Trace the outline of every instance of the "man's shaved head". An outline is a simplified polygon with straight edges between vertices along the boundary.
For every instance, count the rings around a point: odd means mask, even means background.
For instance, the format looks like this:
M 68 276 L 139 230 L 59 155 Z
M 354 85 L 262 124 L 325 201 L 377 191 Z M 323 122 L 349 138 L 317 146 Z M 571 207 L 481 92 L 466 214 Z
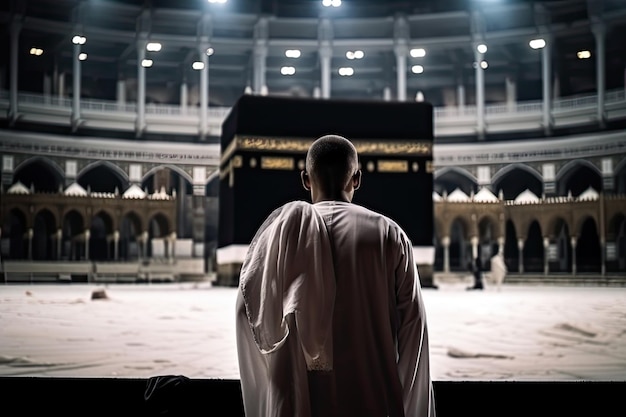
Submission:
M 310 147 L 307 153 L 306 162 L 306 170 L 310 178 L 311 183 L 315 185 L 321 193 L 327 196 L 334 196 L 343 191 L 351 192 L 346 188 L 349 188 L 354 176 L 358 171 L 358 156 L 355 146 L 347 139 L 338 135 L 326 135 L 317 139 Z M 358 180 L 356 184 L 358 188 Z

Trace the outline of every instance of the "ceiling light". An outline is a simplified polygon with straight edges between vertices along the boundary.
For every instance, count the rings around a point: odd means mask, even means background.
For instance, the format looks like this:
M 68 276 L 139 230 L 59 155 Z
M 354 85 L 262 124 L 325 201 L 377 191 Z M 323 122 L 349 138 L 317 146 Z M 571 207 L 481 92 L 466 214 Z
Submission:
M 487 46 L 484 44 L 481 44 L 477 45 L 477 51 L 482 54 L 484 54 L 487 50 Z
M 591 57 L 591 52 L 587 50 L 582 50 L 578 52 L 577 53 L 577 57 L 580 59 L 587 59 Z
M 216 4 L 224 4 L 228 1 L 226 0 L 208 0 L 209 3 Z
M 301 55 L 301 51 L 297 49 L 290 49 L 285 51 L 285 56 L 289 58 L 299 58 Z
M 322 3 L 323 6 L 328 7 L 340 7 L 341 3 L 341 0 L 323 0 Z
M 78 45 L 82 45 L 86 43 L 86 39 L 84 36 L 76 35 L 72 38 L 72 43 Z
M 421 48 L 414 48 L 410 50 L 410 55 L 415 58 L 422 57 L 424 57 L 426 53 L 425 49 Z
M 281 74 L 287 76 L 296 74 L 295 73 L 295 67 L 289 66 L 283 66 L 281 69 Z
M 32 47 L 30 50 L 30 54 L 33 55 L 39 56 L 43 54 L 43 49 Z
M 78 59 L 81 61 L 85 61 L 87 58 L 87 54 L 85 53 L 81 53 L 78 55 Z
M 411 69 L 413 73 L 418 74 L 425 72 L 423 66 L 419 65 L 413 65 Z
M 540 49 L 545 47 L 546 43 L 544 39 L 538 38 L 540 39 L 534 39 L 529 42 L 529 46 L 533 49 Z
M 151 67 L 153 64 L 153 60 L 149 59 L 143 59 L 141 63 L 142 67 L 147 68 Z
M 340 76 L 351 76 L 355 73 L 354 72 L 353 68 L 349 67 L 342 67 L 340 68 L 339 68 L 338 72 Z
M 206 51 L 207 56 L 212 56 L 214 53 L 214 49 L 211 47 L 209 47 Z
M 162 47 L 161 43 L 155 42 L 150 42 L 146 44 L 146 49 L 151 52 L 156 52 L 160 51 Z
M 201 70 L 205 68 L 205 67 L 204 63 L 200 61 L 197 61 L 192 63 L 192 68 L 195 70 Z
M 486 60 L 485 62 L 484 60 L 480 62 L 480 66 L 482 69 L 486 69 L 488 68 L 488 64 Z

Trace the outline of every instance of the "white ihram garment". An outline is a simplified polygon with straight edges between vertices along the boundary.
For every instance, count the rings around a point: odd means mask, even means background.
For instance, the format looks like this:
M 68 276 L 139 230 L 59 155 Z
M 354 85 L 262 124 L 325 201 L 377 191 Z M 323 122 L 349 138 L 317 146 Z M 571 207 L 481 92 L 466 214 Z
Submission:
M 237 309 L 237 346 L 244 408 L 247 417 L 378 416 L 435 416 L 435 406 L 430 375 L 428 335 L 419 279 L 410 241 L 398 225 L 386 217 L 354 204 L 341 202 L 321 202 L 314 205 L 300 201 L 286 204 L 271 214 L 254 237 L 241 270 Z

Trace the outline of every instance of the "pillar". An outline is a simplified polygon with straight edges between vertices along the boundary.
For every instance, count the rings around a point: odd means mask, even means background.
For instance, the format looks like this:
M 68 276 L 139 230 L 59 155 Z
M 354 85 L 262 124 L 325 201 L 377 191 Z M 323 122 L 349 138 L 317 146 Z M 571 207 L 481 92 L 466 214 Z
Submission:
M 32 260 L 33 250 L 32 243 L 34 232 L 32 228 L 29 228 L 27 232 L 27 236 L 28 244 L 27 242 L 28 248 L 28 253 L 27 255 L 29 260 Z
M 123 79 L 118 79 L 116 87 L 116 96 L 118 107 L 119 109 L 123 109 L 126 103 L 126 81 Z
M 146 260 L 148 256 L 147 251 L 148 243 L 149 245 L 148 238 L 148 232 L 144 230 L 141 234 L 140 239 L 142 243 L 142 247 L 141 249 L 142 251 L 141 255 L 142 259 Z
M 9 123 L 12 125 L 17 120 L 18 114 L 18 61 L 19 35 L 21 30 L 22 24 L 18 16 L 14 16 L 11 22 L 10 33 L 10 102 L 8 115 L 9 117 Z
M 200 124 L 199 135 L 202 140 L 206 139 L 207 131 L 208 109 L 208 80 L 209 62 L 209 58 L 206 52 L 209 46 L 206 40 L 200 43 L 199 52 L 203 67 L 200 71 Z
M 390 87 L 386 86 L 383 90 L 383 100 L 387 102 L 390 101 L 391 101 L 391 91 Z
M 170 263 L 173 263 L 175 259 L 176 255 L 176 241 L 177 237 L 176 232 L 172 232 L 169 237 L 170 241 L 170 250 L 168 254 L 169 256 Z
M 81 62 L 79 58 L 81 51 L 81 45 L 77 43 L 73 45 L 73 76 L 72 99 L 72 105 L 71 124 L 73 132 L 77 130 L 80 120 L 80 107 L 81 85 Z
M 448 273 L 450 270 L 450 255 L 449 251 L 450 247 L 450 237 L 445 235 L 442 239 L 443 253 L 443 264 L 444 272 Z
M 332 48 L 329 43 L 325 43 L 320 46 L 319 50 L 321 73 L 321 95 L 324 100 L 330 98 L 331 92 L 331 66 Z
M 543 241 L 543 274 L 547 276 L 550 272 L 549 252 L 550 244 L 550 238 L 544 236 Z
M 62 254 L 62 238 L 63 234 L 61 228 L 58 228 L 56 234 L 56 261 L 61 260 Z
M 136 131 L 136 137 L 141 137 L 145 128 L 145 100 L 146 78 L 146 70 L 142 63 L 146 56 L 146 47 L 147 41 L 144 33 L 137 42 L 137 100 Z
M 544 133 L 549 136 L 552 132 L 552 114 L 551 82 L 552 76 L 551 53 L 551 38 L 547 36 L 545 45 L 542 49 L 542 55 L 541 59 L 542 63 L 542 82 L 543 88 L 542 92 L 543 108 L 543 121 Z
M 395 46 L 394 50 L 396 58 L 396 65 L 397 87 L 397 101 L 406 101 L 407 91 L 407 72 L 406 68 L 407 66 L 408 46 L 404 43 L 400 43 Z
M 517 96 L 516 81 L 511 77 L 507 75 L 505 82 L 506 96 L 507 110 L 510 112 L 515 112 L 516 108 Z
M 518 243 L 518 269 L 520 274 L 524 273 L 523 251 L 524 247 L 524 239 L 522 238 L 518 238 L 517 245 Z
M 84 231 L 85 251 L 85 260 L 89 260 L 90 258 L 89 250 L 90 236 L 90 231 L 91 230 L 87 229 Z
M 464 113 L 466 97 L 465 99 L 465 86 L 461 83 L 457 85 L 457 106 L 459 111 L 459 115 Z
M 576 275 L 577 273 L 577 258 L 576 253 L 577 239 L 576 235 L 571 237 L 572 255 L 572 275 Z
M 188 88 L 187 81 L 188 80 L 184 79 L 183 80 L 180 87 L 180 99 L 181 113 L 183 114 L 187 114 L 188 106 Z
M 471 241 L 472 253 L 472 260 L 477 258 L 478 256 L 478 246 L 479 240 L 478 236 L 472 236 L 470 240 Z
M 480 65 L 483 60 L 484 55 L 477 50 L 477 45 L 483 42 L 478 42 L 474 44 L 475 69 L 476 87 L 476 126 L 478 139 L 482 141 L 485 137 L 485 112 L 484 75 L 484 70 Z
M 595 38 L 596 54 L 595 52 L 596 74 L 596 84 L 598 101 L 597 102 L 597 119 L 600 126 L 603 129 L 606 125 L 605 102 L 605 38 L 606 30 L 605 25 L 601 23 L 597 23 L 592 26 L 592 31 Z
M 113 233 L 113 243 L 114 249 L 113 258 L 116 262 L 119 258 L 119 246 L 120 232 L 116 229 Z

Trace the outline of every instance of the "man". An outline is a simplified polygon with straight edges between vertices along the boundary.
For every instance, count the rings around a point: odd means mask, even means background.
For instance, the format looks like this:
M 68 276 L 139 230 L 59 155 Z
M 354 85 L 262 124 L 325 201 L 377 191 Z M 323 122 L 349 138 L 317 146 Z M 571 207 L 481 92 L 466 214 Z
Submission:
M 400 226 L 387 217 L 350 202 L 361 183 L 357 152 L 351 142 L 340 136 L 328 135 L 315 140 L 308 150 L 305 169 L 301 174 L 303 186 L 310 191 L 312 203 L 297 201 L 288 203 L 274 211 L 262 225 L 253 239 L 241 269 L 237 309 L 237 346 L 244 408 L 247 417 L 283 416 L 298 417 L 435 416 L 435 405 L 430 374 L 429 348 L 425 309 L 410 240 Z
M 467 288 L 467 290 L 484 290 L 483 277 L 483 271 L 482 262 L 480 256 L 476 256 L 471 264 L 474 281 L 473 286 Z

